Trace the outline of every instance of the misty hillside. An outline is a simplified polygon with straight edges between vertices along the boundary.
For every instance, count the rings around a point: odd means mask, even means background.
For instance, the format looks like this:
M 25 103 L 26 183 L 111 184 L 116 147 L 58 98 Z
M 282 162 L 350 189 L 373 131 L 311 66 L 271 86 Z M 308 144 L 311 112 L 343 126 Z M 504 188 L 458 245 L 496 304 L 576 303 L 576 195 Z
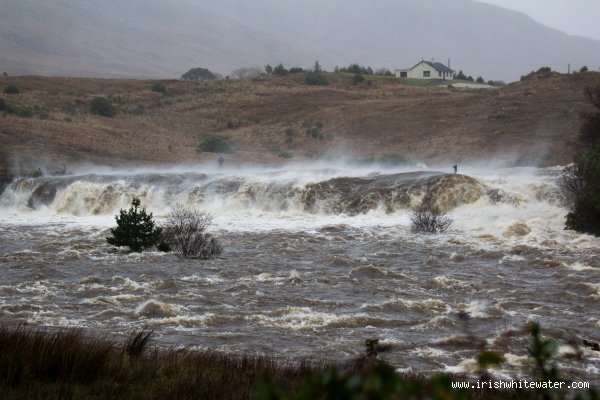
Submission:
M 434 58 L 444 63 L 450 58 L 452 68 L 489 79 L 517 80 L 521 75 L 545 65 L 564 72 L 569 62 L 575 68 L 585 65 L 596 70 L 600 64 L 600 41 L 568 35 L 540 24 L 523 14 L 471 0 L 444 1 L 440 0 L 304 0 L 300 1 L 274 0 L 195 0 L 162 1 L 158 0 L 88 0 L 82 1 L 0 0 L 0 70 L 15 74 L 35 74 L 72 76 L 177 77 L 192 67 L 205 67 L 225 75 L 238 67 L 260 66 L 282 62 L 287 66 L 310 67 L 317 58 L 326 69 L 355 62 L 378 68 L 407 68 L 421 60 Z

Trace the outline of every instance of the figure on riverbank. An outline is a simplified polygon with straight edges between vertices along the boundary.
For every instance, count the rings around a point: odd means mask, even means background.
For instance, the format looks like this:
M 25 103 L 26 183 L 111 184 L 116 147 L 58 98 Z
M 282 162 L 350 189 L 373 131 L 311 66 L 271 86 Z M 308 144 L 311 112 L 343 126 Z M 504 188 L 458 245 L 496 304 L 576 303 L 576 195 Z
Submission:
M 453 166 L 454 172 L 456 175 L 457 171 L 457 164 L 456 164 L 454 165 Z
M 224 161 L 225 161 L 223 156 L 220 156 L 218 160 L 218 163 L 219 167 L 223 167 Z

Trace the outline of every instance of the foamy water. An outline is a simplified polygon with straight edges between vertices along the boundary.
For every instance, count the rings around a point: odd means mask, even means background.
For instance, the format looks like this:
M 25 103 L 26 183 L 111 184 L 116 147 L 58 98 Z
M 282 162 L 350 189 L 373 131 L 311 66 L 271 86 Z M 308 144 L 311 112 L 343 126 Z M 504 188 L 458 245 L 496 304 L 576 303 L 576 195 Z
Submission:
M 390 169 L 325 165 L 297 166 L 275 169 L 256 168 L 220 169 L 203 167 L 128 172 L 97 168 L 71 176 L 16 180 L 0 195 L 0 319 L 49 326 L 80 326 L 122 339 L 135 327 L 149 325 L 157 330 L 159 344 L 260 352 L 278 356 L 337 360 L 361 354 L 365 338 L 376 337 L 393 348 L 382 356 L 400 369 L 427 373 L 433 371 L 470 372 L 480 343 L 506 354 L 507 363 L 497 376 L 518 376 L 526 372 L 525 348 L 528 338 L 523 328 L 529 320 L 539 320 L 545 332 L 557 337 L 599 341 L 600 239 L 563 230 L 567 208 L 555 184 L 558 169 L 494 169 L 460 167 L 463 175 L 447 175 L 432 169 Z M 175 203 L 214 214 L 212 231 L 226 247 L 223 256 L 209 261 L 186 260 L 156 251 L 133 254 L 110 248 L 105 239 L 119 209 L 128 207 L 133 195 L 161 222 Z M 423 201 L 444 208 L 454 223 L 448 232 L 437 235 L 417 235 L 410 231 L 410 212 Z M 600 353 L 585 348 L 583 359 L 568 358 L 564 362 L 569 373 L 597 382 Z

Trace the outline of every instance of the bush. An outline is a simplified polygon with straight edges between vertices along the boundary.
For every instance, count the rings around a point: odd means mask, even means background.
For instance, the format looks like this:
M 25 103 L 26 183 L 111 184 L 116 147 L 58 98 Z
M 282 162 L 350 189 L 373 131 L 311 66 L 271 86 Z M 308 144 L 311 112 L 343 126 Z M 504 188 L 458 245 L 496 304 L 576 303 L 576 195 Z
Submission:
M 105 97 L 95 97 L 90 104 L 90 113 L 108 117 L 113 117 L 116 113 L 115 109 L 109 100 Z
M 7 106 L 6 111 L 11 114 L 13 114 L 19 117 L 25 118 L 29 118 L 33 117 L 34 113 L 33 109 L 31 107 L 19 105 L 14 105 L 16 106 Z
M 574 206 L 567 216 L 566 225 L 566 229 L 571 229 L 580 232 L 600 236 L 600 182 L 597 177 L 600 176 L 600 142 L 579 157 L 575 165 L 576 170 L 572 174 L 570 179 L 563 179 L 563 185 L 571 184 L 567 187 L 575 195 Z
M 452 220 L 448 217 L 442 214 L 436 209 L 424 207 L 420 207 L 410 216 L 411 224 L 411 231 L 418 233 L 443 233 L 450 227 Z
M 365 80 L 364 76 L 360 73 L 355 73 L 353 77 L 353 84 L 358 84 L 364 82 Z
M 313 138 L 318 138 L 320 133 L 321 133 L 318 127 L 317 126 L 313 126 L 306 132 Z
M 584 92 L 585 96 L 596 109 L 594 112 L 586 112 L 582 114 L 583 122 L 580 128 L 580 139 L 587 144 L 593 145 L 600 142 L 600 84 L 586 88 Z
M 233 148 L 227 139 L 223 137 L 211 135 L 209 135 L 203 138 L 199 146 L 198 150 L 202 152 L 221 153 L 227 153 L 229 154 L 234 152 Z
M 329 83 L 326 77 L 323 73 L 317 72 L 309 72 L 306 76 L 305 80 L 307 84 L 312 85 L 328 85 Z
M 305 71 L 302 68 L 298 67 L 291 67 L 288 72 L 291 74 L 301 73 Z
M 284 75 L 288 74 L 288 71 L 281 63 L 279 64 L 273 68 L 272 74 L 277 75 Z
M 109 244 L 119 247 L 125 246 L 129 247 L 131 251 L 138 252 L 158 244 L 162 233 L 162 229 L 155 226 L 152 213 L 148 214 L 144 208 L 139 208 L 140 204 L 140 200 L 134 197 L 132 201 L 130 209 L 128 211 L 121 209 L 120 214 L 115 217 L 118 226 L 109 230 L 113 237 L 107 237 L 106 239 Z
M 161 82 L 154 82 L 151 87 L 151 89 L 152 91 L 164 94 L 167 94 L 168 92 L 167 88 L 165 84 Z
M 166 224 L 163 229 L 162 242 L 168 244 L 171 249 L 177 252 L 184 258 L 190 258 L 209 259 L 222 253 L 223 249 L 216 239 L 210 234 L 206 233 L 206 228 L 211 225 L 213 219 L 210 214 L 193 210 L 187 209 L 178 204 L 169 215 Z
M 295 132 L 294 128 L 290 127 L 286 129 L 285 132 L 286 137 L 293 137 L 295 136 Z
M 10 84 L 10 85 L 5 86 L 4 91 L 5 94 L 19 94 L 20 92 L 19 88 L 15 85 L 14 84 Z
M 278 157 L 286 159 L 289 159 L 293 158 L 293 153 L 287 151 L 283 151 L 278 154 Z
M 181 79 L 195 81 L 201 81 L 214 80 L 218 78 L 217 75 L 205 68 L 193 68 L 181 76 Z
M 5 100 L 2 98 L 0 98 L 0 111 L 2 111 L 6 110 L 7 106 Z

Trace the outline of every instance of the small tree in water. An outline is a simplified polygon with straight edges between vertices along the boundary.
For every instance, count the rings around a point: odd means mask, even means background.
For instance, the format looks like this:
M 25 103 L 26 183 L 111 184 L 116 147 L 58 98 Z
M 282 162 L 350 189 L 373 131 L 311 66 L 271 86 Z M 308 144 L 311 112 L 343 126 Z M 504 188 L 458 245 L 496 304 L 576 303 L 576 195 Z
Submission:
M 162 234 L 162 229 L 155 226 L 152 213 L 147 214 L 145 209 L 140 207 L 140 200 L 137 198 L 133 198 L 131 205 L 128 211 L 121 209 L 120 214 L 115 217 L 118 226 L 110 230 L 112 237 L 106 237 L 108 243 L 118 247 L 125 246 L 129 247 L 132 252 L 139 252 L 158 243 Z
M 162 237 L 162 242 L 168 244 L 169 248 L 177 252 L 184 258 L 192 258 L 209 259 L 222 253 L 223 249 L 219 242 L 210 234 L 206 232 L 207 227 L 212 224 L 212 217 L 209 213 L 187 209 L 178 204 L 169 215 Z
M 443 233 L 450 227 L 452 220 L 448 217 L 444 215 L 438 210 L 432 207 L 420 206 L 410 217 L 412 225 L 411 228 L 414 233 Z

